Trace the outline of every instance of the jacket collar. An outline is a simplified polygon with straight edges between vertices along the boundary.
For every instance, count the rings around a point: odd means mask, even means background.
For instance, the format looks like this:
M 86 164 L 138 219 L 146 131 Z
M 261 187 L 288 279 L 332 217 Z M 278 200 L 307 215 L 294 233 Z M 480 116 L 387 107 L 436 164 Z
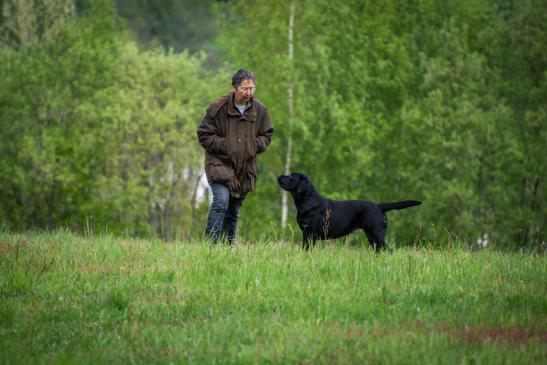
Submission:
M 242 115 L 236 107 L 234 97 L 233 91 L 229 96 L 228 101 L 228 107 L 227 114 L 231 116 L 241 116 L 241 119 L 247 119 L 250 121 L 256 121 L 257 112 L 256 107 L 256 103 L 254 102 L 254 98 L 251 98 L 250 101 L 251 106 L 248 108 L 246 110 Z

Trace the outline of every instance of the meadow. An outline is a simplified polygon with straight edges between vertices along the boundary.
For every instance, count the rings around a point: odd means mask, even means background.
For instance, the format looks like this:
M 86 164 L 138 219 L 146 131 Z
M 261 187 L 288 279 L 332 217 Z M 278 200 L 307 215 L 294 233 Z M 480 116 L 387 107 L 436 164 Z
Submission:
M 219 364 L 545 364 L 547 355 L 546 255 L 529 252 L 503 252 L 490 249 L 472 250 L 464 246 L 437 248 L 399 248 L 390 253 L 374 254 L 371 248 L 328 242 L 306 253 L 294 244 L 275 242 L 240 243 L 234 246 L 212 246 L 203 242 L 163 241 L 113 237 L 108 235 L 79 235 L 64 231 L 18 233 L 0 232 L 0 364 L 52 363 L 83 364 L 175 363 Z

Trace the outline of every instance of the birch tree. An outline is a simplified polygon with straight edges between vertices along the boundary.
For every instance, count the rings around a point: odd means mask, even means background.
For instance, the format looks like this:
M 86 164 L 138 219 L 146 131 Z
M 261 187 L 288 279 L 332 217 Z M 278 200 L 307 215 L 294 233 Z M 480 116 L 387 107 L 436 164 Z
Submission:
M 292 156 L 292 147 L 293 141 L 292 132 L 292 128 L 294 121 L 294 104 L 293 93 L 294 95 L 293 84 L 294 80 L 291 76 L 288 81 L 288 98 L 287 102 L 288 106 L 288 121 L 287 126 L 288 130 L 287 143 L 287 149 L 285 159 L 285 164 L 284 171 L 285 175 L 289 175 L 291 166 Z M 293 66 L 294 52 L 294 39 L 293 35 L 294 31 L 294 24 L 296 0 L 291 0 L 288 30 L 288 58 L 290 74 L 294 74 Z M 288 192 L 282 189 L 282 198 L 281 221 L 282 235 L 284 238 L 287 221 L 288 209 Z

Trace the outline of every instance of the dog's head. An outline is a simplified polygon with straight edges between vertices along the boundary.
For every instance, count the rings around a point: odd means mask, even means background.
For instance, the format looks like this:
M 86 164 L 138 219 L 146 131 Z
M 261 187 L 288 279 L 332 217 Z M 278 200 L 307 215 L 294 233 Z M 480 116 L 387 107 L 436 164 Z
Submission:
M 307 176 L 301 173 L 293 173 L 290 175 L 282 175 L 278 177 L 278 184 L 282 189 L 292 193 L 295 196 L 306 195 L 306 193 L 313 192 L 315 191 L 315 189 L 309 180 Z

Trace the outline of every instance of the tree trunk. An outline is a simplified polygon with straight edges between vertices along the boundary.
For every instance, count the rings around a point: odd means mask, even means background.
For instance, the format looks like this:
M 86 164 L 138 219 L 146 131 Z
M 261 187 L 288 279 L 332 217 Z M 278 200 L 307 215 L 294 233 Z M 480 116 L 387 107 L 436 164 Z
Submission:
M 293 81 L 292 74 L 290 74 L 288 85 L 288 134 L 287 149 L 285 159 L 284 175 L 288 175 L 290 171 L 292 155 L 292 127 L 294 115 L 293 96 Z M 288 61 L 291 69 L 294 56 L 293 41 L 293 36 L 294 20 L 296 0 L 291 0 L 288 34 Z M 281 218 L 282 236 L 284 239 L 288 213 L 288 192 L 282 190 L 282 205 Z
M 191 197 L 191 213 L 192 215 L 190 232 L 189 234 L 190 238 L 194 238 L 195 230 L 195 228 L 197 224 L 197 193 L 199 185 L 205 171 L 203 168 L 196 178 Z

